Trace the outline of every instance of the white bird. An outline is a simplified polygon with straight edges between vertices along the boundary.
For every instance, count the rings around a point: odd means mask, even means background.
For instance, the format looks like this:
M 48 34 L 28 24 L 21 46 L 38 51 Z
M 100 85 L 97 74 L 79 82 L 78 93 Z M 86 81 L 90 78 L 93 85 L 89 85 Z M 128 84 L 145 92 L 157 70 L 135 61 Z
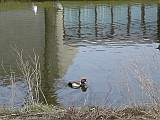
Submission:
M 34 15 L 37 15 L 37 11 L 38 7 L 36 5 L 35 6 L 33 2 L 30 6 L 31 10 L 36 14 Z
M 54 3 L 54 7 L 60 10 L 63 10 L 63 7 L 61 3 L 57 2 L 58 3 Z

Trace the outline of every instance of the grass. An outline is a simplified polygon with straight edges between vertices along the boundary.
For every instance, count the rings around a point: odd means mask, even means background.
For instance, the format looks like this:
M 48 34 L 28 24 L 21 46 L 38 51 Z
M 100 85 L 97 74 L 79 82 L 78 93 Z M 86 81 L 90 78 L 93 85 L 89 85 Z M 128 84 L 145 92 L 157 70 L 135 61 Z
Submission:
M 154 68 L 157 67 L 152 65 L 154 64 L 150 64 L 144 56 L 146 63 L 141 64 L 138 60 L 132 58 L 130 66 L 126 67 L 126 62 L 125 64 L 121 63 L 119 59 L 116 60 L 119 64 L 119 68 L 121 77 L 120 80 L 112 76 L 117 82 L 117 88 L 124 89 L 125 93 L 123 95 L 127 105 L 123 107 L 115 108 L 111 105 L 106 107 L 101 107 L 93 105 L 89 106 L 85 105 L 80 107 L 75 107 L 73 106 L 68 108 L 64 108 L 60 106 L 56 106 L 48 105 L 44 95 L 41 89 L 41 74 L 40 70 L 39 57 L 33 49 L 34 57 L 29 56 L 27 60 L 23 56 L 23 50 L 19 51 L 16 46 L 14 47 L 11 46 L 13 55 L 15 56 L 17 62 L 17 66 L 21 72 L 24 77 L 23 81 L 24 80 L 28 88 L 28 94 L 27 99 L 24 99 L 16 87 L 15 83 L 16 79 L 15 74 L 12 70 L 10 73 L 10 83 L 12 87 L 12 95 L 10 99 L 10 105 L 7 107 L 0 107 L 0 119 L 40 119 L 44 120 L 48 119 L 57 120 L 57 119 L 64 120 L 81 120 L 79 119 L 88 120 L 109 120 L 113 119 L 122 120 L 152 120 L 159 119 L 160 115 L 160 108 L 159 99 L 160 91 L 157 87 L 153 80 L 150 73 L 152 67 L 155 70 L 160 70 Z M 136 87 L 132 86 L 132 82 L 134 82 L 130 80 L 130 75 L 132 72 L 134 79 L 139 85 L 139 89 L 141 89 L 141 96 L 142 102 L 141 104 L 137 103 L 137 97 L 135 91 Z M 20 109 L 13 109 L 14 99 L 15 94 L 19 94 L 24 102 L 24 106 Z M 45 103 L 41 103 L 39 99 L 41 94 L 44 97 Z M 101 67 L 97 66 L 101 69 L 109 75 L 107 71 Z M 147 102 L 145 101 L 147 97 Z M 113 93 L 111 92 L 110 96 Z
M 114 109 L 108 109 L 96 106 L 87 106 L 79 108 L 69 107 L 71 108 L 59 108 L 49 106 L 53 109 L 47 110 L 41 111 L 42 110 L 36 111 L 17 111 L 1 110 L 0 115 L 0 119 L 43 119 L 41 120 L 47 119 L 58 120 L 56 119 L 65 120 L 106 120 L 116 119 L 119 120 L 145 120 L 154 120 L 159 118 L 160 116 L 160 109 L 159 107 L 149 108 L 142 109 L 141 107 L 132 108 Z M 48 106 L 47 107 L 48 109 Z
M 66 4 L 74 5 L 79 7 L 83 7 L 87 5 L 92 5 L 103 4 L 116 5 L 128 4 L 130 5 L 139 3 L 142 4 L 142 3 L 145 4 L 155 4 L 160 2 L 160 0 L 129 0 L 131 1 L 125 0 L 102 0 L 98 1 L 96 0 L 86 1 L 88 0 L 84 1 L 85 0 L 76 1 L 72 0 L 70 1 L 66 0 L 68 1 L 62 0 L 64 1 L 60 1 L 63 6 L 68 5 Z M 18 2 L 12 1 L 8 1 L 10 2 L 4 2 L 0 3 L 0 7 L 2 10 L 7 8 L 12 9 L 29 9 L 28 4 L 30 2 L 25 1 L 27 2 L 23 1 L 24 2 L 16 1 Z M 57 1 L 46 1 L 44 2 L 34 2 L 36 6 L 37 4 L 38 8 L 38 9 L 49 8 L 53 7 L 53 3 Z M 78 1 L 78 5 L 77 3 Z

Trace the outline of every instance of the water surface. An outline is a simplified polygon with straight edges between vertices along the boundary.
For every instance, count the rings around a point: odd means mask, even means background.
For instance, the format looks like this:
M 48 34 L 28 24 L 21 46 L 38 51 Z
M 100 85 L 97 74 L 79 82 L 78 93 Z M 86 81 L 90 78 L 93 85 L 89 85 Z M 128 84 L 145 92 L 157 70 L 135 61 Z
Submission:
M 17 5 L 22 7 L 13 8 L 13 5 L 6 6 L 6 3 L 1 3 L 0 22 L 0 34 L 1 38 L 0 51 L 0 59 L 4 65 L 0 69 L 1 78 L 0 81 L 0 103 L 4 106 L 10 103 L 12 87 L 8 78 L 12 69 L 15 73 L 16 77 L 16 85 L 21 94 L 16 93 L 14 99 L 14 106 L 17 108 L 24 104 L 21 99 L 21 97 L 27 97 L 27 89 L 20 72 L 17 68 L 15 59 L 11 52 L 13 50 L 9 47 L 16 45 L 19 50 L 23 49 L 23 55 L 27 60 L 29 55 L 33 56 L 33 49 L 39 54 L 42 74 L 42 88 L 47 100 L 49 104 L 60 104 L 66 107 L 72 105 L 84 105 L 88 104 L 105 105 L 111 105 L 118 106 L 128 104 L 130 99 L 134 99 L 139 102 L 141 101 L 140 85 L 133 71 L 140 68 L 136 68 L 136 61 L 143 66 L 145 73 L 153 79 L 157 86 L 159 86 L 159 74 L 158 76 L 159 66 L 158 61 L 160 56 L 159 49 L 155 49 L 159 46 L 159 13 L 160 15 L 159 4 L 153 2 L 147 3 L 121 3 L 117 4 L 109 2 L 93 2 L 91 3 L 85 2 L 81 5 L 74 4 L 69 2 L 62 2 L 63 10 L 58 10 L 52 6 L 52 3 L 35 3 L 39 10 L 35 13 L 28 3 L 18 3 Z M 83 77 L 88 78 L 87 89 L 72 89 L 67 86 L 68 81 L 79 80 Z M 7 72 L 8 70 L 8 76 L 4 71 L 4 67 Z M 128 94 L 133 93 L 132 96 Z

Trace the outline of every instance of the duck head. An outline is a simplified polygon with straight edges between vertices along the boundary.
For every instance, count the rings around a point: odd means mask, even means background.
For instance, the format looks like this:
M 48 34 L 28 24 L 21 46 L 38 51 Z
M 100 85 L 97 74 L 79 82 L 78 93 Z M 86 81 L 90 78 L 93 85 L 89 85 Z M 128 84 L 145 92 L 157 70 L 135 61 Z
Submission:
M 88 82 L 86 78 L 84 77 L 82 77 L 81 82 L 81 83 L 85 84 L 83 83 Z

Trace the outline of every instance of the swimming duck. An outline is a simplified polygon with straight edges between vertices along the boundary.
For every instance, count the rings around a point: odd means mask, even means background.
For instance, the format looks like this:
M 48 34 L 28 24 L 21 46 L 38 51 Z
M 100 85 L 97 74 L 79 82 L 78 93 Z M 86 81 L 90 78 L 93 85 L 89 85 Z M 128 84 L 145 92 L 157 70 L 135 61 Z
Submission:
M 76 81 L 70 82 L 69 81 L 68 86 L 75 89 L 78 88 L 85 86 L 85 82 L 87 82 L 87 79 L 84 77 L 82 77 L 81 81 Z

